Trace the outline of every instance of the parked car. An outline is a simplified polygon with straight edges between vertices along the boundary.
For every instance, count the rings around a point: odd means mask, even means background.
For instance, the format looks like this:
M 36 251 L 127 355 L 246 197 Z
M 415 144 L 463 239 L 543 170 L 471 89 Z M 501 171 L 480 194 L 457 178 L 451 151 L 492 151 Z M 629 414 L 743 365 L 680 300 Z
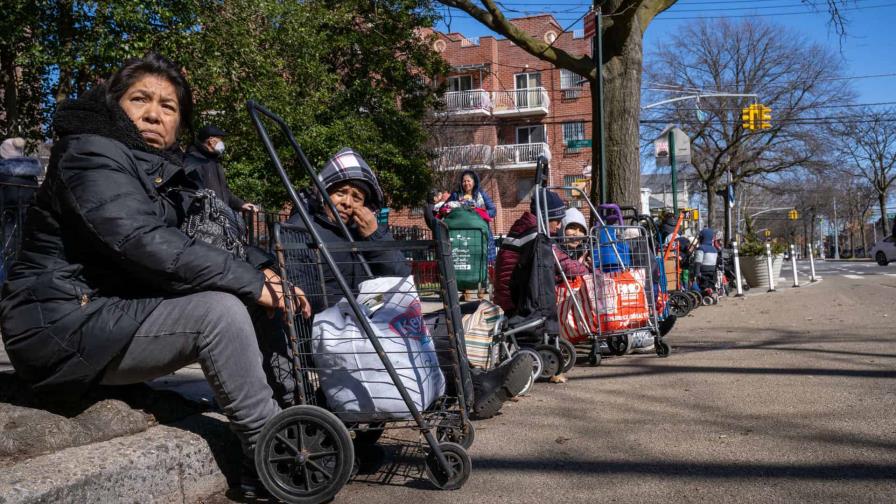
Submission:
M 893 236 L 890 236 L 875 244 L 871 251 L 871 256 L 874 257 L 878 264 L 885 267 L 890 261 L 896 261 L 896 243 Z

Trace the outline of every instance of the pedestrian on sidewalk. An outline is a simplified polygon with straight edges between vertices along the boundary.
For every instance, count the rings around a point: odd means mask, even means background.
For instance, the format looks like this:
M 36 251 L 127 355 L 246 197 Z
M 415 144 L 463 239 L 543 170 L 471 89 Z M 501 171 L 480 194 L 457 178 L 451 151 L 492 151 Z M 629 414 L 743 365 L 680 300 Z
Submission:
M 280 381 L 285 354 L 276 350 L 262 352 L 259 347 L 271 348 L 269 338 L 280 336 L 257 333 L 251 315 L 285 308 L 282 284 L 266 255 L 249 248 L 242 255 L 190 236 L 181 227 L 197 188 L 185 169 L 175 142 L 179 132 L 189 129 L 193 102 L 190 88 L 176 64 L 152 52 L 140 59 L 130 60 L 104 84 L 59 105 L 51 125 L 59 140 L 54 144 L 49 169 L 25 225 L 23 244 L 18 261 L 12 266 L 0 300 L 0 327 L 7 353 L 19 377 L 30 383 L 36 393 L 65 398 L 76 397 L 96 384 L 119 385 L 138 383 L 165 375 L 198 361 L 251 466 L 256 439 L 266 422 L 281 410 L 279 402 L 292 393 Z M 310 316 L 310 308 L 302 292 L 297 290 L 302 312 Z M 274 398 L 273 388 L 284 389 Z
M 246 202 L 232 193 L 227 183 L 223 166 L 221 162 L 221 157 L 225 150 L 224 137 L 228 136 L 225 131 L 213 124 L 209 124 L 200 129 L 196 136 L 196 142 L 189 147 L 184 157 L 184 166 L 193 169 L 200 179 L 203 187 L 214 191 L 219 199 L 225 202 L 234 212 L 247 211 L 254 212 L 258 211 L 258 207 L 252 203 Z

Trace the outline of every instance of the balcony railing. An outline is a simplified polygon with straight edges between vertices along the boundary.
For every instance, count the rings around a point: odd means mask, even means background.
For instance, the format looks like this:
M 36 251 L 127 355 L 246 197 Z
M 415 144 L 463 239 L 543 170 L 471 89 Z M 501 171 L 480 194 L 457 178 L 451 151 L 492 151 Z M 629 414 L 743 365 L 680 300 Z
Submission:
M 493 152 L 491 146 L 479 144 L 447 147 L 438 150 L 439 155 L 435 162 L 435 170 L 458 170 L 476 166 L 481 167 L 491 165 Z
M 451 114 L 489 114 L 491 109 L 491 100 L 488 92 L 481 89 L 475 89 L 475 90 L 446 92 L 444 98 L 447 112 Z
M 534 87 L 503 91 L 498 91 L 493 93 L 493 115 L 513 115 L 546 114 L 550 104 L 550 100 L 547 91 L 542 87 Z
M 494 163 L 496 168 L 527 168 L 535 166 L 540 155 L 545 154 L 549 160 L 551 156 L 547 143 L 529 143 L 527 144 L 521 144 L 499 145 L 494 148 Z

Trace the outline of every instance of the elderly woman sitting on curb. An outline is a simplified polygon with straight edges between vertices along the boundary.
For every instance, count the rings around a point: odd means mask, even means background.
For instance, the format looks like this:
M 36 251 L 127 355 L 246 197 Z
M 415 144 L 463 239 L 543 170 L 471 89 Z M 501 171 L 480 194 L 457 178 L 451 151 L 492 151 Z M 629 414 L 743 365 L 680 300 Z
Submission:
M 281 282 L 275 273 L 265 267 L 267 257 L 249 252 L 247 260 L 187 235 L 180 228 L 195 189 L 175 150 L 177 134 L 189 127 L 193 102 L 190 88 L 176 65 L 162 56 L 151 54 L 128 62 L 106 82 L 76 100 L 61 103 L 52 124 L 56 137 L 46 178 L 28 212 L 21 251 L 3 287 L 0 315 L 3 341 L 15 370 L 37 392 L 73 397 L 96 384 L 122 385 L 141 382 L 162 376 L 198 361 L 250 464 L 245 465 L 249 477 L 253 471 L 251 465 L 256 439 L 265 423 L 281 409 L 266 376 L 259 344 L 272 335 L 257 333 L 250 314 L 284 308 Z M 310 315 L 310 307 L 303 301 L 304 314 Z

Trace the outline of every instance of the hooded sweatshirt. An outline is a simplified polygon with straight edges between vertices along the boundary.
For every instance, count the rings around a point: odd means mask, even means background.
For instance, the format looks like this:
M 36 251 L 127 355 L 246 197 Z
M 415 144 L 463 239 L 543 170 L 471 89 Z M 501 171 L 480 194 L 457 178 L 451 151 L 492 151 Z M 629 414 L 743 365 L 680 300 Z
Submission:
M 477 173 L 471 170 L 465 170 L 461 175 L 458 190 L 452 193 L 446 202 L 463 202 L 465 194 L 462 187 L 462 183 L 464 176 L 469 175 L 473 178 L 474 186 L 471 195 L 474 208 L 483 210 L 488 214 L 489 220 L 493 220 L 496 215 L 496 207 L 488 194 L 480 189 L 480 179 Z M 493 234 L 489 226 L 488 241 L 488 262 L 493 263 L 496 259 L 497 251 Z
M 480 189 L 480 179 L 477 173 L 471 170 L 466 170 L 461 175 L 460 181 L 457 191 L 453 192 L 447 201 L 458 201 L 463 202 L 465 194 L 462 187 L 462 181 L 464 176 L 469 175 L 473 178 L 474 186 L 471 195 L 475 208 L 484 208 L 490 218 L 494 219 L 496 215 L 496 208 L 489 195 Z
M 694 254 L 694 274 L 714 274 L 721 259 L 720 251 L 713 244 L 715 233 L 711 228 L 705 228 L 700 232 L 699 239 L 699 245 Z

